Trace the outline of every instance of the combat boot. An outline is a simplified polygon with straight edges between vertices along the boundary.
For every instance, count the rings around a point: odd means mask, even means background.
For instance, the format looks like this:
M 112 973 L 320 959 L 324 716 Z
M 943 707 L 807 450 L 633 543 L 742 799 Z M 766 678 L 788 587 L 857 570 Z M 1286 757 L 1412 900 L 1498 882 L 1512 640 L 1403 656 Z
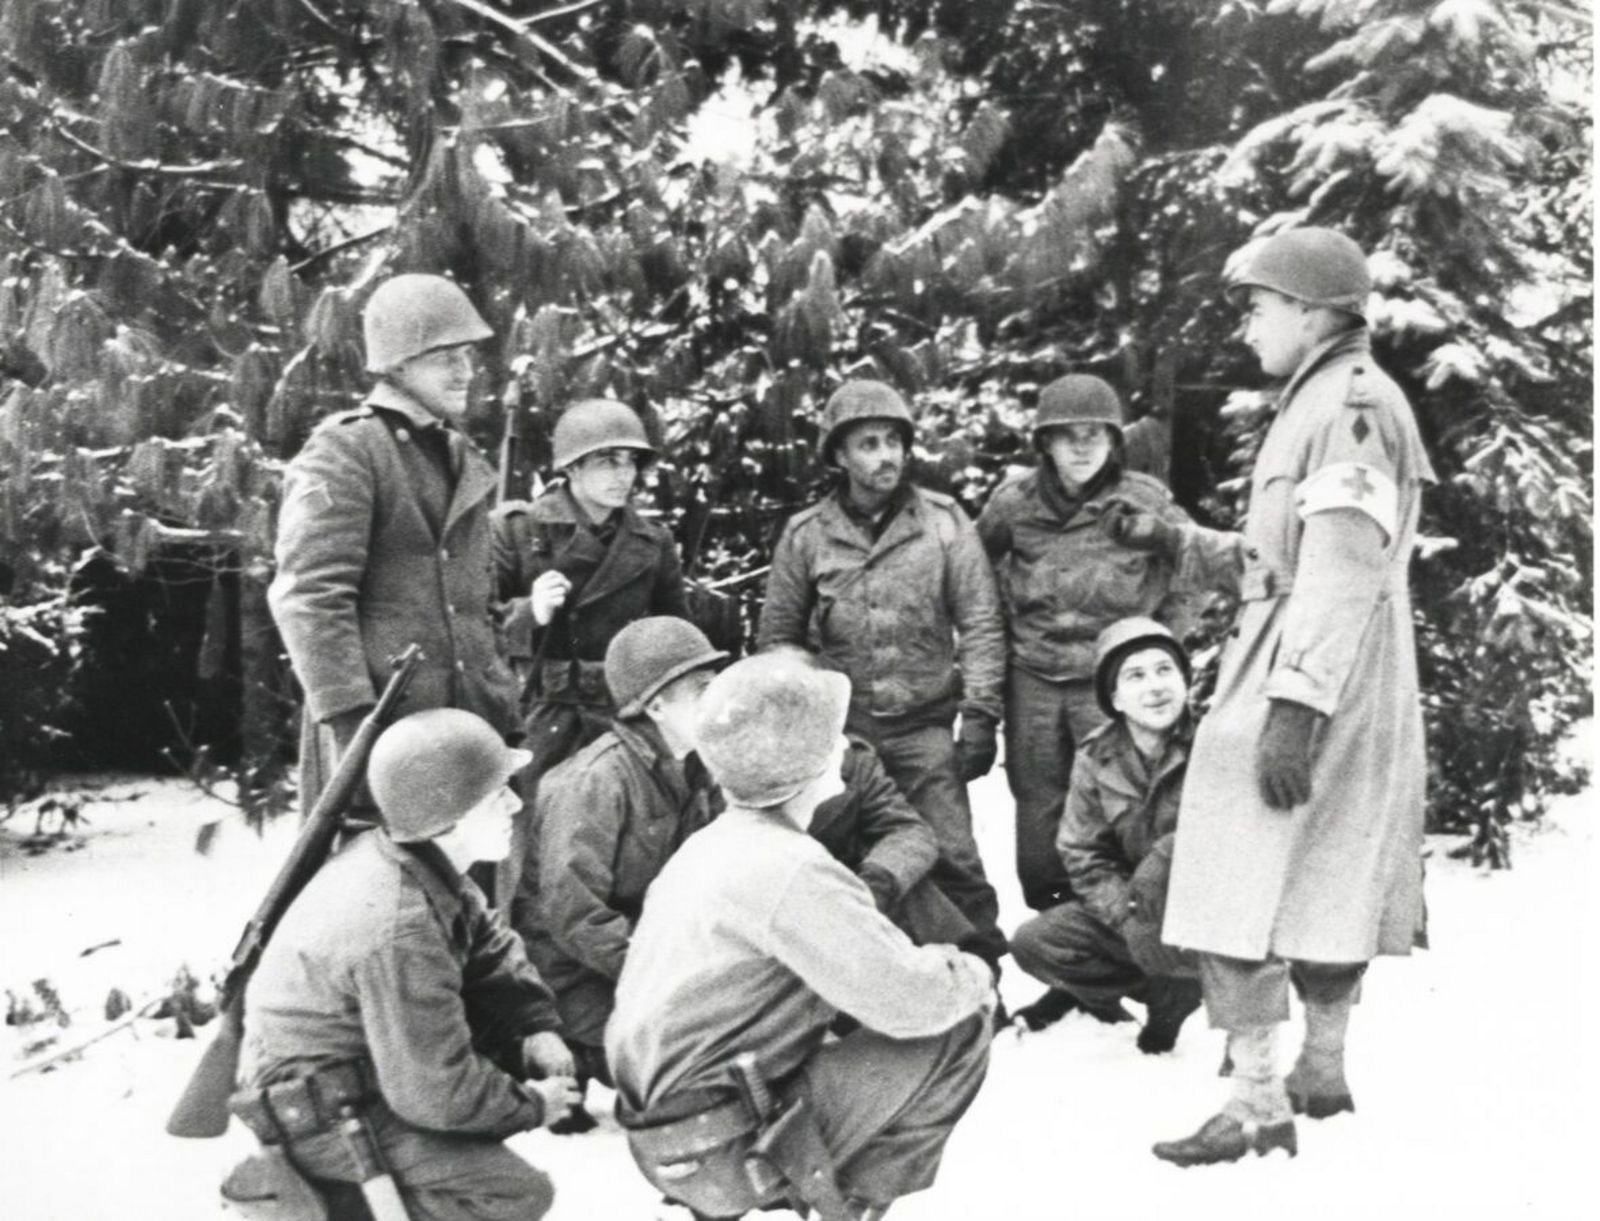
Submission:
M 1201 993 L 1198 981 L 1167 976 L 1155 976 L 1150 979 L 1148 987 L 1147 1020 L 1136 1041 L 1138 1049 L 1144 1054 L 1158 1054 L 1171 1051 L 1174 1047 L 1183 1023 L 1201 1004 Z
M 1159 1158 L 1183 1167 L 1239 1161 L 1248 1151 L 1263 1155 L 1275 1148 L 1284 1149 L 1291 1158 L 1297 1155 L 1297 1133 L 1292 1119 L 1270 1124 L 1263 1124 L 1242 1120 L 1226 1113 L 1218 1113 L 1191 1136 L 1174 1141 L 1158 1142 L 1152 1146 L 1152 1152 Z
M 1345 1077 L 1344 1064 L 1344 1046 L 1353 997 L 1349 994 L 1332 1001 L 1306 999 L 1305 1005 L 1306 1033 L 1300 1053 L 1285 1082 L 1293 1111 L 1314 1120 L 1355 1110 L 1353 1098 Z
M 1078 1006 L 1078 1002 L 1073 995 L 1061 989 L 1051 988 L 1033 1002 L 1015 1011 L 1011 1016 L 1011 1021 L 1022 1025 L 1029 1031 L 1040 1031 L 1052 1025 Z

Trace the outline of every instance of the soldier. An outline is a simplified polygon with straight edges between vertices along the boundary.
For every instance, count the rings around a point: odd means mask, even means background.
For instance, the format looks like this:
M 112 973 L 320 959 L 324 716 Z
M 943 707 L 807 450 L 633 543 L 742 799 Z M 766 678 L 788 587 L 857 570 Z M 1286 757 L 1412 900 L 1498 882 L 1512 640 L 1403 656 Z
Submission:
M 812 649 L 825 666 L 849 676 L 853 688 L 848 730 L 873 745 L 890 777 L 936 834 L 941 854 L 933 876 L 978 932 L 973 950 L 995 965 L 1006 949 L 997 924 L 998 906 L 973 838 L 966 783 L 986 773 L 994 763 L 1005 643 L 993 579 L 971 523 L 952 498 L 914 486 L 907 477 L 913 433 L 913 419 L 901 395 L 882 382 L 848 381 L 831 396 L 824 410 L 822 460 L 845 477 L 837 491 L 790 519 L 776 547 L 757 639 L 763 650 L 782 644 Z M 952 737 L 952 722 L 960 710 L 960 743 Z
M 542 976 L 555 993 L 565 1033 L 584 1081 L 592 1077 L 611 1085 L 603 1054 L 603 1032 L 646 890 L 686 838 L 710 821 L 718 798 L 699 760 L 690 758 L 695 709 L 714 668 L 728 657 L 685 620 L 662 616 L 636 620 L 617 633 L 606 650 L 604 674 L 619 713 L 610 730 L 543 778 L 536 801 L 529 848 L 512 920 Z M 577 1111 L 557 1131 L 585 1131 L 595 1125 L 585 1111 Z
M 363 316 L 368 369 L 379 378 L 363 405 L 323 421 L 287 468 L 276 542 L 277 573 L 268 600 L 306 699 L 301 744 L 300 798 L 308 811 L 386 679 L 389 659 L 413 642 L 422 645 L 424 661 L 409 689 L 402 710 L 454 707 L 476 712 L 503 735 L 516 731 L 516 680 L 499 654 L 491 610 L 491 548 L 487 503 L 497 483 L 488 462 L 457 427 L 468 411 L 475 345 L 493 334 L 459 286 L 439 276 L 407 274 L 389 279 L 371 295 Z
M 563 412 L 553 432 L 553 463 L 565 480 L 533 501 L 510 501 L 495 511 L 494 558 L 499 595 L 503 602 L 503 630 L 512 662 L 527 679 L 526 738 L 541 774 L 605 732 L 616 710 L 606 688 L 603 665 L 608 644 L 624 625 L 648 615 L 688 616 L 681 562 L 670 532 L 640 516 L 630 503 L 642 469 L 657 456 L 636 413 L 621 402 L 598 399 L 576 402 Z
M 1234 1084 L 1233 1099 L 1190 1138 L 1155 1145 L 1156 1156 L 1184 1165 L 1235 1160 L 1248 1151 L 1298 1147 L 1292 1111 L 1318 1118 L 1354 1108 L 1344 1071 L 1344 1034 L 1365 965 L 1375 954 L 1408 954 L 1421 912 L 1420 858 L 1426 769 L 1407 576 L 1423 488 L 1434 477 L 1406 398 L 1372 359 L 1363 312 L 1370 286 L 1364 255 L 1351 239 L 1324 228 L 1281 231 L 1250 250 L 1229 295 L 1247 303 L 1245 338 L 1269 376 L 1288 379 L 1254 466 L 1249 510 L 1242 536 L 1177 526 L 1125 507 L 1106 522 L 1120 540 L 1173 556 L 1183 579 L 1226 581 L 1243 603 L 1222 659 L 1212 708 L 1199 727 L 1181 807 L 1163 940 L 1202 951 L 1202 984 L 1210 1023 L 1227 1031 Z M 1292 981 L 1305 1004 L 1306 1038 L 1287 1081 L 1277 1074 L 1274 1043 Z
M 828 1221 L 876 1219 L 897 1197 L 930 1186 L 947 1136 L 975 1095 L 986 1072 L 993 992 L 991 971 L 981 960 L 945 945 L 916 947 L 877 910 L 870 890 L 806 833 L 820 802 L 840 793 L 850 689 L 846 678 L 766 653 L 729 666 L 706 689 L 697 736 L 699 751 L 729 801 L 727 812 L 681 847 L 652 886 L 624 968 L 605 1041 L 634 1158 L 653 1185 L 707 1217 L 730 1218 L 784 1200 Z M 862 1025 L 844 1038 L 826 1041 L 829 1025 L 844 1010 Z
M 1187 703 L 1190 663 L 1185 651 L 1167 628 L 1148 618 L 1130 616 L 1105 629 L 1096 642 L 1095 692 L 1109 722 L 1084 740 L 1058 832 L 1057 846 L 1075 897 L 1035 917 L 1014 932 L 1011 945 L 1017 965 L 1052 988 L 1042 1000 L 1017 1013 L 1017 1019 L 1037 1030 L 1077 1005 L 1105 1021 L 1126 1018 L 1119 1001 L 1125 995 L 1146 1003 L 1148 1017 L 1136 1043 L 1147 1054 L 1171 1051 L 1184 1020 L 1201 1004 L 1196 961 L 1161 944 L 1159 935 L 1172 842 L 1191 734 Z
M 1160 557 L 1119 545 L 1095 526 L 1110 499 L 1121 498 L 1172 523 L 1190 520 L 1158 479 L 1123 468 L 1124 408 L 1112 387 L 1097 377 L 1073 373 L 1052 382 L 1041 391 L 1031 441 L 1040 458 L 1035 470 L 998 488 L 980 516 L 976 527 L 995 569 L 1008 627 L 1009 659 L 1006 681 L 1006 775 L 1015 802 L 1017 871 L 1026 904 L 1040 912 L 1066 899 L 1070 887 L 1054 842 L 1077 750 L 1106 720 L 1094 690 L 1094 644 L 1099 633 L 1117 620 L 1134 615 L 1151 616 L 1175 629 L 1180 640 L 1193 618 L 1192 600 L 1172 592 L 1172 565 Z
M 551 1181 L 501 1145 L 503 1137 L 539 1126 L 562 1115 L 577 1097 L 551 996 L 525 957 L 520 943 L 464 872 L 473 861 L 497 859 L 506 852 L 520 800 L 506 784 L 527 763 L 527 751 L 511 750 L 484 720 L 462 710 L 438 709 L 409 715 L 383 732 L 369 760 L 368 782 L 385 820 L 384 828 L 359 837 L 318 872 L 283 917 L 246 991 L 242 1081 L 231 1108 L 266 1144 L 283 1145 L 290 1161 L 343 1216 L 361 1214 L 358 1183 L 364 1178 L 340 1128 L 356 1113 L 415 1221 L 540 1218 L 553 1200 Z

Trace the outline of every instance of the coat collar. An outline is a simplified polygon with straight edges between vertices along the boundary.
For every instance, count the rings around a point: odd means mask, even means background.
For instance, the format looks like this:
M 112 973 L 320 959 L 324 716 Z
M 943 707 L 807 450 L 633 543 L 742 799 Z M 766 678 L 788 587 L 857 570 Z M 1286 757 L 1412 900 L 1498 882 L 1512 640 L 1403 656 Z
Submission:
M 875 556 L 896 548 L 920 536 L 925 530 L 926 503 L 915 485 L 907 484 L 907 495 L 875 541 L 869 533 L 845 508 L 842 502 L 842 491 L 831 494 L 823 501 L 820 517 L 831 540 Z
M 1193 730 L 1191 718 L 1186 714 L 1169 734 L 1164 751 L 1152 768 L 1140 753 L 1123 719 L 1119 717 L 1109 725 L 1102 740 L 1104 744 L 1099 755 L 1101 763 L 1098 779 L 1103 787 L 1143 802 L 1151 796 L 1187 763 Z
M 466 905 L 462 890 L 469 882 L 454 866 L 437 846 L 425 841 L 419 844 L 401 845 L 392 840 L 386 830 L 379 828 L 368 833 L 374 838 L 379 854 L 396 865 L 422 889 L 430 906 L 447 929 L 451 928 Z
M 615 536 L 601 557 L 592 575 L 579 591 L 574 605 L 579 608 L 589 605 L 626 586 L 642 573 L 654 569 L 658 561 L 658 550 L 649 526 L 630 503 L 621 509 Z M 572 524 L 579 533 L 593 538 L 591 524 L 564 484 L 547 494 L 551 499 L 547 520 Z
M 612 729 L 626 750 L 633 754 L 668 795 L 675 806 L 682 808 L 691 796 L 684 761 L 675 759 L 668 749 L 660 732 L 647 716 L 613 720 Z
M 1331 336 L 1308 352 L 1278 397 L 1277 408 L 1280 412 L 1292 399 L 1294 395 L 1312 375 L 1337 358 L 1346 355 L 1367 355 L 1370 351 L 1370 336 L 1365 326 L 1358 326 Z
M 494 471 L 468 439 L 451 424 L 432 414 L 397 387 L 386 381 L 379 381 L 364 400 L 370 406 L 392 411 L 403 416 L 418 430 L 436 429 L 444 435 L 456 476 L 441 535 L 447 536 L 460 518 L 495 493 L 498 482 Z

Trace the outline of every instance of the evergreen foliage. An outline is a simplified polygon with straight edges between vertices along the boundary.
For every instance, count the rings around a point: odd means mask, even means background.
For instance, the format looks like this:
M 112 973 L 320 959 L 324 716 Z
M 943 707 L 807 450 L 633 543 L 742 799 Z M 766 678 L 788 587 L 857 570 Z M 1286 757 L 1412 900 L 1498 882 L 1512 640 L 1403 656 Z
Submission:
M 507 411 L 527 420 L 522 476 L 545 461 L 552 418 L 572 398 L 605 393 L 636 405 L 668 449 L 654 492 L 700 573 L 721 576 L 759 566 L 782 515 L 816 490 L 815 410 L 841 376 L 877 376 L 898 384 L 923 406 L 923 474 L 976 506 L 1020 448 L 1014 431 L 1041 383 L 1069 369 L 1099 372 L 1174 429 L 1174 490 L 1216 524 L 1236 522 L 1268 401 L 1217 291 L 1228 254 L 1252 236 L 1305 222 L 1339 226 L 1374 252 L 1378 354 L 1411 395 L 1442 482 L 1428 497 L 1416 581 L 1436 825 L 1493 830 L 1565 783 L 1553 744 L 1588 699 L 1592 604 L 1590 18 L 1561 0 L 994 0 L 8 0 L 0 29 L 0 558 L 15 571 L 18 606 L 59 602 L 77 556 L 98 547 L 136 571 L 172 540 L 215 548 L 236 579 L 258 754 L 281 715 L 281 661 L 262 607 L 281 467 L 319 417 L 360 392 L 359 308 L 370 286 L 397 270 L 443 271 L 462 281 L 496 329 L 478 438 L 492 447 Z

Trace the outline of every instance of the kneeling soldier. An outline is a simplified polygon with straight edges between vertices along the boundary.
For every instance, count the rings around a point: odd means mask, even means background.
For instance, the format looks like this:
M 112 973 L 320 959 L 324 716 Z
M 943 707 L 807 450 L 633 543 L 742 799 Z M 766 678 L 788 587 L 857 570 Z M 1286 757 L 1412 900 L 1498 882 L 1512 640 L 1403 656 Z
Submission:
M 981 960 L 945 945 L 916 947 L 877 910 L 870 890 L 806 833 L 819 804 L 840 792 L 849 681 L 779 654 L 737 662 L 713 680 L 704 695 L 697 735 L 698 751 L 725 793 L 729 809 L 672 857 L 652 888 L 619 983 L 605 1043 L 634 1157 L 653 1185 L 705 1215 L 724 1218 L 785 1199 L 829 1221 L 879 1216 L 894 1199 L 931 1185 L 946 1138 L 979 1089 L 986 1070 L 993 993 L 991 971 Z M 829 1025 L 842 1009 L 862 1026 L 841 1040 L 825 1041 Z
M 1159 934 L 1171 850 L 1191 733 L 1187 707 L 1190 661 L 1170 631 L 1151 619 L 1130 616 L 1110 626 L 1098 637 L 1095 688 L 1099 705 L 1112 721 L 1085 739 L 1058 830 L 1057 849 L 1076 898 L 1057 905 L 1019 927 L 1011 941 L 1017 965 L 1052 988 L 1042 999 L 1017 1013 L 1018 1020 L 1038 1030 L 1077 1006 L 1102 1020 L 1123 1020 L 1120 998 L 1128 996 L 1148 1004 L 1148 1020 L 1137 1041 L 1141 1052 L 1169 1052 L 1183 1022 L 1201 1003 L 1195 958 L 1161 944 Z
M 242 1089 L 231 1108 L 265 1143 L 283 1146 L 289 1160 L 333 1206 L 333 1216 L 362 1215 L 356 1184 L 373 1177 L 357 1151 L 366 1150 L 391 1175 L 412 1221 L 499 1218 L 529 1221 L 546 1213 L 554 1194 L 549 1178 L 503 1147 L 502 1138 L 560 1117 L 575 1100 L 572 1060 L 561 1040 L 553 1002 L 516 938 L 464 872 L 472 864 L 505 856 L 520 801 L 506 783 L 527 761 L 527 752 L 510 749 L 485 721 L 463 710 L 439 709 L 412 714 L 380 736 L 369 762 L 368 781 L 386 826 L 363 835 L 325 865 L 283 917 L 246 992 Z
M 627 624 L 610 642 L 604 659 L 607 684 L 620 712 L 609 731 L 542 779 L 513 920 L 543 978 L 555 994 L 566 1038 L 579 1064 L 580 1078 L 612 1082 L 603 1057 L 603 1033 L 646 890 L 686 837 L 710 822 L 717 798 L 703 767 L 689 757 L 698 701 L 716 667 L 728 657 L 687 620 L 659 615 Z M 557 1131 L 583 1131 L 595 1126 L 586 1112 L 576 1111 Z

